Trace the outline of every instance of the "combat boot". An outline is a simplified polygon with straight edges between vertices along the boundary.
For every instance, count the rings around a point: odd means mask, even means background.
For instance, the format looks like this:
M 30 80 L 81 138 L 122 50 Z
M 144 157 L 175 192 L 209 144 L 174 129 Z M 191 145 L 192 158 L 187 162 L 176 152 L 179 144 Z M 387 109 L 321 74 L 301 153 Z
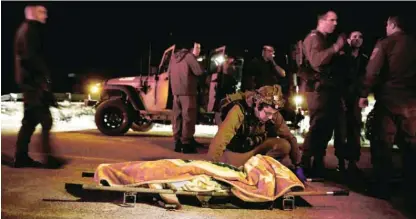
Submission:
M 34 160 L 27 155 L 20 155 L 16 156 L 14 161 L 13 163 L 13 167 L 16 168 L 32 167 L 33 168 L 41 168 L 44 166 L 43 164 L 39 162 Z
M 178 141 L 175 141 L 175 147 L 174 151 L 180 153 L 182 152 L 182 144 L 180 140 L 176 140 Z
M 196 146 L 194 146 L 191 144 L 182 144 L 182 153 L 187 154 L 194 154 L 198 153 L 198 152 L 195 147 Z

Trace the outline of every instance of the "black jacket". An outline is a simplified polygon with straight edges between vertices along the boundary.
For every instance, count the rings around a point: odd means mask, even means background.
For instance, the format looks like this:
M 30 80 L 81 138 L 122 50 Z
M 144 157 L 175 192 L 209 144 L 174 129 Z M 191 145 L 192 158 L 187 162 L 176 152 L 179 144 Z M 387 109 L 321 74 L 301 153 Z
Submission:
M 20 26 L 17 31 L 15 37 L 15 79 L 17 84 L 23 88 L 31 88 L 38 89 L 45 85 L 49 77 L 49 71 L 45 62 L 44 58 L 42 42 L 42 23 L 37 21 L 29 20 L 25 20 Z

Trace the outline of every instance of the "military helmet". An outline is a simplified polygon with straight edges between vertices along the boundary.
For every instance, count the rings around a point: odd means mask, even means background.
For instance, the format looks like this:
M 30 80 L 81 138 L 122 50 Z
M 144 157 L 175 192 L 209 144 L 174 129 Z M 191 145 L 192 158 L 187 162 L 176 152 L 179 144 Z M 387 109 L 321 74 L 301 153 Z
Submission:
M 256 100 L 260 100 L 260 103 L 264 103 L 268 105 L 273 106 L 276 108 L 281 107 L 284 105 L 284 101 L 282 93 L 282 90 L 280 85 L 275 85 L 271 86 L 264 86 L 257 89 L 255 94 L 254 97 Z

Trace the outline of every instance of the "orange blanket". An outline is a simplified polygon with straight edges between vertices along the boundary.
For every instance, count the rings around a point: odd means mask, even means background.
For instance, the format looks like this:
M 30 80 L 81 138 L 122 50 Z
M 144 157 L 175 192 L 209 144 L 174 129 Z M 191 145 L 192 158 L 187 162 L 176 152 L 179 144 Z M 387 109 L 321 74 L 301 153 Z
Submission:
M 249 159 L 240 169 L 221 163 L 215 163 L 199 160 L 190 161 L 178 159 L 167 159 L 152 161 L 138 161 L 110 164 L 102 164 L 97 167 L 95 174 L 94 179 L 98 184 L 103 180 L 107 181 L 110 186 L 124 186 L 133 187 L 144 186 L 148 187 L 152 184 L 161 184 L 192 180 L 196 178 L 207 178 L 223 182 L 229 185 L 233 194 L 244 201 L 253 202 L 258 202 L 273 201 L 287 192 L 294 187 L 305 188 L 301 181 L 286 167 L 274 159 L 268 156 L 256 155 Z

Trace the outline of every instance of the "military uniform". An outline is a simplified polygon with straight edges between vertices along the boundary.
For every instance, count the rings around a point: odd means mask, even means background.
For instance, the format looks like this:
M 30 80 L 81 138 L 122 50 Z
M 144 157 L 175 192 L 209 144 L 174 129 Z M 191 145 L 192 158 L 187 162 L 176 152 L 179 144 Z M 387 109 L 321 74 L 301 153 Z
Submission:
M 280 138 L 268 138 L 266 130 L 265 124 L 261 123 L 254 114 L 254 110 L 252 106 L 247 106 L 246 97 L 255 93 L 251 91 L 247 91 L 244 93 L 239 93 L 228 96 L 230 104 L 226 105 L 230 108 L 226 110 L 226 114 L 223 110 L 223 121 L 218 130 L 209 147 L 208 156 L 212 161 L 219 161 L 224 152 L 247 153 L 254 151 L 260 151 L 263 149 L 273 149 L 267 153 L 270 156 L 284 160 L 289 157 L 293 165 L 296 165 L 300 163 L 300 151 L 295 136 L 290 131 L 283 118 L 279 112 L 276 113 L 271 121 L 274 126 L 275 130 Z M 231 164 L 238 161 L 230 161 Z M 223 100 L 221 105 L 225 105 Z
M 271 61 L 267 61 L 262 57 L 260 58 L 255 58 L 248 64 L 247 69 L 244 73 L 244 90 L 250 90 L 257 89 L 263 86 L 269 86 L 273 85 L 278 84 L 279 80 L 279 74 L 276 69 L 273 65 Z
M 347 70 L 345 73 L 344 78 L 342 97 L 343 102 L 341 106 L 338 126 L 335 128 L 334 140 L 335 154 L 339 161 L 346 159 L 351 162 L 355 162 L 359 161 L 361 153 L 361 132 L 362 120 L 361 109 L 359 106 L 359 99 L 360 93 L 359 86 L 365 74 L 365 68 L 368 62 L 368 56 L 360 52 L 356 58 L 349 51 L 344 58 L 344 64 L 343 68 Z
M 406 188 L 414 191 L 413 187 L 416 183 L 415 174 L 413 169 L 416 165 L 416 55 L 416 42 L 413 37 L 402 32 L 397 32 L 377 42 L 373 51 L 366 69 L 366 73 L 361 92 L 361 97 L 367 97 L 372 88 L 375 95 L 376 103 L 374 107 L 374 117 L 372 126 L 371 149 L 372 161 L 375 175 L 379 183 L 379 191 L 388 196 L 388 180 L 391 176 L 392 172 L 392 147 L 395 141 L 395 139 L 403 154 Z
M 194 55 L 184 48 L 174 54 L 170 62 L 169 69 L 169 73 L 173 97 L 173 118 L 172 122 L 173 126 L 173 133 L 176 144 L 175 151 L 181 151 L 181 145 L 186 145 L 187 148 L 184 148 L 183 152 L 196 152 L 195 148 L 190 145 L 195 142 L 193 136 L 195 132 L 195 128 L 197 117 L 197 76 L 202 75 L 203 71 L 200 65 L 197 61 Z
M 306 97 L 310 119 L 310 128 L 303 145 L 303 163 L 305 167 L 310 168 L 310 157 L 314 155 L 314 165 L 316 169 L 323 170 L 323 158 L 326 153 L 326 147 L 333 134 L 334 129 L 337 124 L 337 116 L 338 118 L 341 102 L 341 96 L 339 86 L 340 82 L 340 78 L 334 68 L 334 63 L 336 63 L 337 56 L 335 48 L 331 45 L 323 34 L 314 29 L 303 41 L 304 52 L 307 64 L 307 68 L 302 68 L 299 73 L 300 78 L 304 81 L 306 88 Z

